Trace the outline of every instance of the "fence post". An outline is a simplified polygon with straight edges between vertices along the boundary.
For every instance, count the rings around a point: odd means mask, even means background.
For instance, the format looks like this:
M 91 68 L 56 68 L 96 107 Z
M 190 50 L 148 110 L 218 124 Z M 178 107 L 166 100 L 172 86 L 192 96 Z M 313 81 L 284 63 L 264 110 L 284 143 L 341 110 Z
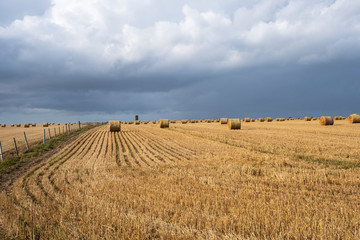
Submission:
M 0 140 L 0 156 L 2 162 L 3 160 L 3 154 L 1 142 Z
M 25 131 L 24 133 L 24 137 L 26 145 L 28 151 L 30 151 L 29 145 L 27 139 Z
M 16 140 L 17 139 L 13 138 L 15 149 L 17 156 L 19 155 L 18 152 L 17 143 L 16 145 Z
M 45 130 L 44 128 L 43 135 L 43 143 L 44 145 L 46 141 L 46 137 Z
M 63 127 L 63 135 L 65 133 L 64 126 Z
M 51 139 L 50 127 L 48 130 L 49 138 L 50 141 Z
M 80 121 L 78 121 L 78 125 L 79 129 L 81 129 L 81 125 Z
M 54 135 L 56 139 L 56 128 L 54 128 Z
M 59 137 L 61 134 L 60 127 L 58 127 Z

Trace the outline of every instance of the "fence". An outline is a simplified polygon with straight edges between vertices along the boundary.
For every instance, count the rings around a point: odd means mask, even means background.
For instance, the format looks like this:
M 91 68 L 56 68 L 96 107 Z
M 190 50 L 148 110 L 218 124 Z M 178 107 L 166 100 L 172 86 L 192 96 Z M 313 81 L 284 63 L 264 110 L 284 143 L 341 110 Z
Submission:
M 49 125 L 48 127 L 41 127 L 41 129 L 38 127 L 25 128 L 25 132 L 23 129 L 8 126 L 7 129 L 1 129 L 0 134 L 0 161 L 4 160 L 6 154 L 17 154 L 18 156 L 22 153 L 26 153 L 33 147 L 39 144 L 44 143 L 44 144 L 48 141 L 59 137 L 65 134 L 69 134 L 75 130 L 81 128 L 80 122 L 76 124 Z

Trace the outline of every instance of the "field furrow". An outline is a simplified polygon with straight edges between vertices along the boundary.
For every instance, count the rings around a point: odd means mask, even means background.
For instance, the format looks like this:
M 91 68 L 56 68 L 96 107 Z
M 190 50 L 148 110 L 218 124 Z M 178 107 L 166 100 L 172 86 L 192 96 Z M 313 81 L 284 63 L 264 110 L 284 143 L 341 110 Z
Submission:
M 137 149 L 135 149 L 133 144 L 129 138 L 127 136 L 127 135 L 125 131 L 120 133 L 120 134 L 126 145 L 129 151 L 131 157 L 130 159 L 132 162 L 132 166 L 135 167 L 140 167 L 142 166 L 141 162 L 142 163 L 141 159 L 137 151 Z
M 120 140 L 124 148 L 123 157 L 124 155 L 125 162 L 127 166 L 134 166 L 139 165 L 137 160 L 136 160 L 133 152 L 124 136 L 124 133 L 122 132 L 119 133 Z
M 55 193 L 59 193 L 60 191 L 54 182 L 53 176 L 60 166 L 77 153 L 82 146 L 83 141 L 87 139 L 89 135 L 87 135 L 74 146 L 78 146 L 78 148 L 72 148 L 66 153 L 60 154 L 60 157 L 52 160 L 47 164 L 33 172 L 33 174 L 37 176 L 35 181 L 35 177 L 30 183 L 27 179 L 24 179 L 24 183 L 25 190 L 31 184 L 32 189 L 37 188 L 41 190 L 39 191 L 33 190 L 31 194 L 35 197 L 35 194 L 39 194 L 39 198 L 51 198 L 49 199 L 56 202 L 55 197 L 54 198 Z M 96 134 L 96 132 L 91 132 L 92 135 Z
M 138 134 L 138 136 L 143 142 L 147 142 L 149 146 L 153 149 L 154 153 L 154 157 L 155 156 L 160 159 L 166 163 L 173 162 L 179 160 L 179 159 L 176 155 L 175 157 L 167 152 L 164 148 L 158 145 L 151 139 L 146 137 L 141 134 Z
M 81 181 L 81 175 L 79 171 L 87 162 L 80 161 L 82 159 L 86 159 L 85 155 L 86 156 L 90 150 L 93 145 L 93 143 L 100 135 L 101 131 L 96 131 L 91 134 L 89 134 L 87 138 L 84 139 L 82 143 L 82 147 L 78 149 L 75 153 L 70 155 L 66 158 L 62 159 L 57 166 L 52 170 L 48 176 L 48 182 L 53 189 L 54 189 L 56 193 L 62 195 L 63 190 L 60 186 L 66 186 L 62 183 L 70 183 L 71 186 L 73 181 Z M 65 182 L 65 172 L 69 173 L 73 178 L 68 178 Z M 62 168 L 60 172 L 59 170 L 60 166 Z
M 148 162 L 152 164 L 149 165 L 155 165 L 162 162 L 154 156 L 154 153 L 150 147 L 148 147 L 148 145 L 147 141 L 145 142 L 141 142 L 138 137 L 134 132 L 129 132 L 130 137 L 131 137 L 136 144 L 141 150 L 140 150 L 143 155 L 144 155 L 147 160 L 148 158 Z
M 145 139 L 139 136 L 139 134 L 133 135 L 138 141 L 142 142 L 145 147 L 148 151 L 150 155 L 151 155 L 153 159 L 157 159 L 157 162 L 164 163 L 166 162 L 163 157 L 159 154 L 155 147 L 151 144 L 150 144 L 148 139 Z
M 128 140 L 129 144 L 135 153 L 136 157 L 136 158 L 140 160 L 139 162 L 141 166 L 150 166 L 149 159 L 146 159 L 146 155 L 144 155 L 140 146 L 136 143 L 135 139 L 130 136 L 132 135 L 128 133 L 130 132 L 124 132 L 124 135 L 127 140 Z
M 177 154 L 169 147 L 165 144 L 164 143 L 159 141 L 154 138 L 151 138 L 141 133 L 138 135 L 143 139 L 145 139 L 152 145 L 157 149 L 158 149 L 158 153 L 165 156 L 168 156 L 169 160 L 174 161 L 183 160 L 184 157 L 187 161 L 188 159 L 189 158 L 182 156 L 184 155 Z
M 77 150 L 77 146 L 80 147 L 81 145 L 81 139 L 87 138 L 87 135 L 83 135 L 78 142 L 71 147 L 66 149 L 58 154 L 59 158 L 55 158 L 51 159 L 48 163 L 44 163 L 35 168 L 22 178 L 21 182 L 21 186 L 14 184 L 15 195 L 18 193 L 15 191 L 20 191 L 24 190 L 26 194 L 33 202 L 37 204 L 41 203 L 41 199 L 46 199 L 49 195 L 48 190 L 47 192 L 41 183 L 41 181 L 44 177 L 45 173 L 49 173 L 49 169 L 57 162 L 61 160 L 64 157 L 68 156 L 71 152 L 75 153 Z M 23 196 L 23 194 L 18 194 Z

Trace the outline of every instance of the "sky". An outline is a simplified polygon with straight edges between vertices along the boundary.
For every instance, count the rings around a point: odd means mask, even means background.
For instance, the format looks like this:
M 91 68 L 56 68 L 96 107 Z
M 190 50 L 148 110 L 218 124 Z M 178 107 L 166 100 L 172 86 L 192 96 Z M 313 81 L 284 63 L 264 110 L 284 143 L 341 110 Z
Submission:
M 180 0 L 176 1 L 158 0 L 35 0 L 0 0 L 0 123 L 49 122 L 131 120 L 138 113 L 140 120 L 167 119 L 202 119 L 226 117 L 236 118 L 251 117 L 294 117 L 334 115 L 348 116 L 353 113 L 359 113 L 360 83 L 360 0 L 224 0 Z

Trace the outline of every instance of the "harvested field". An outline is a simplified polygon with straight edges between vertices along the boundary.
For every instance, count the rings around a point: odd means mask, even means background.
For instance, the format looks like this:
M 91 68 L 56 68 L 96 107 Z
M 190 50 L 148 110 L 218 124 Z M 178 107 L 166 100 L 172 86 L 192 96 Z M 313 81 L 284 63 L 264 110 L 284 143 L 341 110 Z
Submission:
M 341 119 L 332 126 L 324 127 L 317 122 L 294 121 L 281 122 L 243 122 L 240 131 L 228 131 L 227 126 L 216 123 L 174 124 L 164 130 L 155 125 L 122 125 L 122 132 L 109 132 L 107 126 L 97 127 L 80 135 L 77 140 L 30 170 L 0 193 L 0 225 L 9 237 L 55 239 L 71 238 L 80 239 L 99 239 L 103 238 L 122 239 L 271 239 L 357 239 L 360 233 L 360 206 L 358 202 L 360 195 L 360 127 Z

